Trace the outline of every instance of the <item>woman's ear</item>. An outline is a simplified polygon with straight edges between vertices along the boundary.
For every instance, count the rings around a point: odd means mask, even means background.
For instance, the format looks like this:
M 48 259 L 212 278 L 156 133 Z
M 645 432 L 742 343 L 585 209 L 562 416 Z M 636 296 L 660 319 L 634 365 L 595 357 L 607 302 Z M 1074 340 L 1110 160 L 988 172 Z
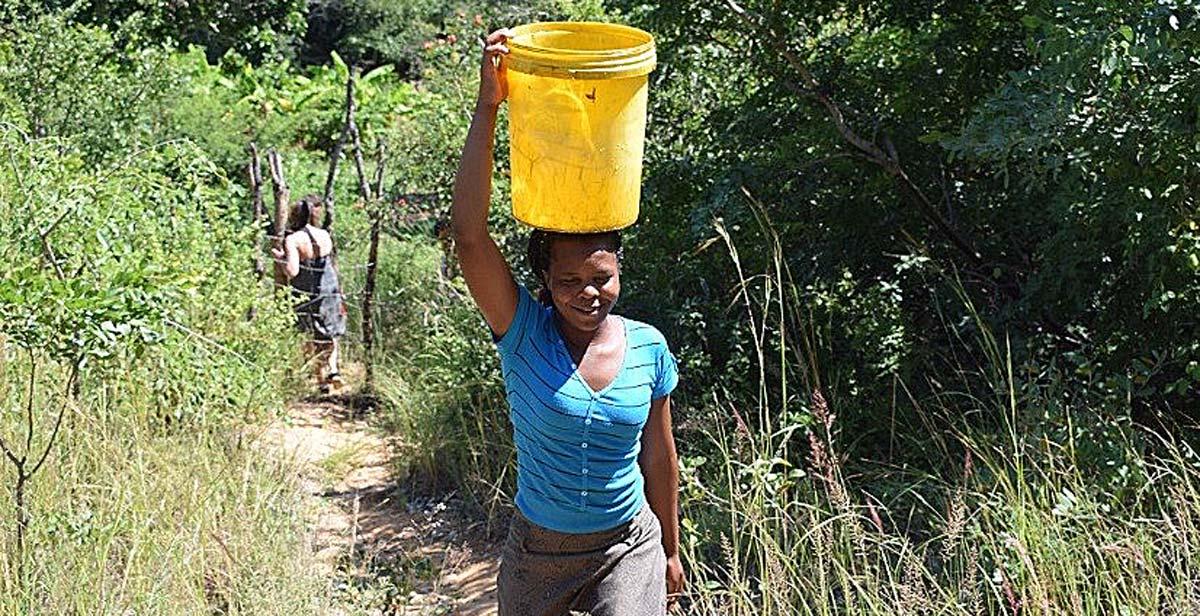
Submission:
M 544 273 L 540 276 L 541 280 L 541 287 L 538 292 L 537 299 L 542 305 L 549 306 L 553 305 L 552 293 L 550 289 L 549 278 L 548 273 Z

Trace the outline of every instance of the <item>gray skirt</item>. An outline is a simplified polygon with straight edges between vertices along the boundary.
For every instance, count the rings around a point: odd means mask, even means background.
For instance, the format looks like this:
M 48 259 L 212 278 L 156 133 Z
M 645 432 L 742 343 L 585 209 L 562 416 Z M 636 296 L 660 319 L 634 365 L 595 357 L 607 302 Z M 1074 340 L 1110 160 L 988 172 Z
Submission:
M 502 552 L 498 583 L 499 616 L 555 616 L 578 612 L 599 616 L 661 616 L 666 614 L 666 558 L 661 543 L 662 534 L 659 521 L 647 503 L 633 519 L 611 530 L 584 534 L 559 533 L 534 524 L 518 512 L 514 516 Z

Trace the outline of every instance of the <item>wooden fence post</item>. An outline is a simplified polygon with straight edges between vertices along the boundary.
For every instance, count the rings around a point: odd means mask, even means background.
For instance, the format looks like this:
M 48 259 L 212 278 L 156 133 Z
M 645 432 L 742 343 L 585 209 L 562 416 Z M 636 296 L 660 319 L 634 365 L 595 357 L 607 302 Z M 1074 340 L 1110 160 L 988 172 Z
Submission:
M 253 227 L 257 230 L 263 230 L 264 210 L 262 195 L 262 187 L 261 164 L 259 152 L 255 143 L 251 142 L 247 148 L 250 155 L 250 160 L 248 166 L 248 177 L 250 184 L 252 200 L 252 213 Z M 263 261 L 263 248 L 260 244 L 260 239 L 257 232 L 254 237 L 254 254 L 252 263 L 256 283 L 262 280 L 265 270 L 265 265 Z M 247 312 L 247 320 L 253 320 L 256 316 L 257 306 L 252 303 Z
M 373 297 L 375 288 L 379 238 L 383 202 L 382 198 L 386 157 L 386 146 L 381 139 L 378 148 L 377 165 L 375 173 L 375 199 L 367 205 L 371 224 L 370 229 L 369 250 L 363 300 L 362 328 L 366 361 L 366 387 L 373 390 L 374 380 L 374 340 Z M 356 156 L 360 172 L 360 187 L 369 191 L 362 173 L 360 149 L 361 145 L 356 128 L 355 137 Z
M 281 158 L 277 151 L 271 149 L 268 154 L 269 164 L 274 190 L 275 207 L 274 226 L 271 237 L 273 247 L 278 249 L 282 247 L 287 234 L 287 222 L 290 204 L 290 192 L 285 179 Z M 286 286 L 288 282 L 283 268 L 277 262 L 274 271 L 274 280 L 277 286 Z

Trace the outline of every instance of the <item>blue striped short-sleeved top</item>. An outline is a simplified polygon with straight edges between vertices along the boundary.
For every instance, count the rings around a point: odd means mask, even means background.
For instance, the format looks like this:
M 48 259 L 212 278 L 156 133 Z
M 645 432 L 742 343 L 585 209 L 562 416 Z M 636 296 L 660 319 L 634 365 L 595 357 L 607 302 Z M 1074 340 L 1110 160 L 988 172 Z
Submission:
M 625 326 L 626 349 L 623 362 L 610 386 L 594 392 L 579 373 L 555 324 L 552 308 L 538 304 L 524 287 L 518 287 L 518 306 L 511 326 L 497 342 L 510 408 L 518 465 L 516 506 L 533 523 L 563 533 L 587 533 L 610 529 L 632 519 L 644 504 L 643 477 L 638 462 L 642 429 L 647 420 L 651 401 L 668 396 L 678 382 L 676 363 L 661 333 L 650 325 L 619 317 Z

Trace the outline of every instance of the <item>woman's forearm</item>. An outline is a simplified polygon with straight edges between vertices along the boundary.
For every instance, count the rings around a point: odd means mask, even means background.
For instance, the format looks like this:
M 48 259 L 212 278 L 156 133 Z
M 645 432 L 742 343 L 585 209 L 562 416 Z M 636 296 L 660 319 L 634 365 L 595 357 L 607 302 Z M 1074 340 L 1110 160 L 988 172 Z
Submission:
M 491 192 L 492 152 L 497 111 L 497 107 L 481 103 L 476 108 L 464 147 L 461 162 L 456 176 L 451 211 L 451 228 L 457 243 L 469 242 L 487 235 L 487 218 Z
M 646 483 L 645 492 L 648 503 L 659 520 L 662 530 L 662 545 L 668 558 L 678 555 L 679 547 L 678 502 L 678 462 L 673 440 L 668 438 L 668 442 L 661 444 L 655 453 L 644 458 L 642 468 Z

